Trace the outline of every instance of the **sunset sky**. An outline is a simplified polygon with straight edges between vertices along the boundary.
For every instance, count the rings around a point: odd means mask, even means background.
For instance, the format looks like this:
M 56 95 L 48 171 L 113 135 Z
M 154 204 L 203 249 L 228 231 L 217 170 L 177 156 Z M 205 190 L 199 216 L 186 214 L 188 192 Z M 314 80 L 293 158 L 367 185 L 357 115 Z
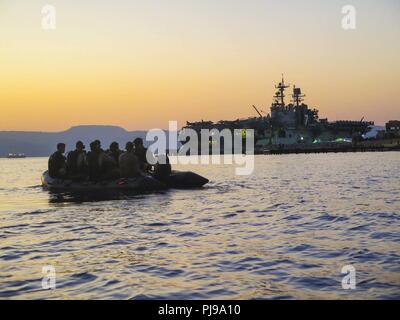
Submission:
M 263 110 L 269 110 L 274 90 L 274 84 L 279 81 L 282 73 L 290 84 L 300 86 L 307 95 L 306 102 L 312 107 L 318 107 L 321 117 L 327 117 L 331 120 L 346 119 L 359 120 L 363 117 L 381 124 L 392 119 L 400 119 L 400 0 L 394 0 L 216 0 L 143 0 L 139 1 L 107 0 L 0 0 L 0 130 L 62 131 L 72 126 L 84 124 L 105 124 L 118 125 L 130 130 L 166 128 L 169 120 L 178 120 L 181 125 L 186 121 L 234 119 L 256 115 L 251 106 L 255 104 Z M 347 3 L 357 8 L 357 30 L 346 31 L 341 28 L 342 8 Z M 56 7 L 57 30 L 46 31 L 41 28 L 42 8 L 47 3 Z

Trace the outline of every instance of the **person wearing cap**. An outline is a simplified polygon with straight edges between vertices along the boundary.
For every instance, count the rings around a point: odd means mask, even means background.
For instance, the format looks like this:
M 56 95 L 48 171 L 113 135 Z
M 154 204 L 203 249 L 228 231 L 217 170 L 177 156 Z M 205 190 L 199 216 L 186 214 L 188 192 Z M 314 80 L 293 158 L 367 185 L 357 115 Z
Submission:
M 66 178 L 67 172 L 67 170 L 66 159 L 64 155 L 65 151 L 65 147 L 66 147 L 64 143 L 58 143 L 57 146 L 57 151 L 52 154 L 49 159 L 48 164 L 48 170 L 50 177 L 54 178 L 58 178 L 62 179 Z
M 141 171 L 146 172 L 150 171 L 152 167 L 149 163 L 147 159 L 147 148 L 144 147 L 143 140 L 142 138 L 137 138 L 133 141 L 134 147 L 134 153 L 137 157 L 139 159 L 140 169 Z
M 98 140 L 94 140 L 90 145 L 90 150 L 87 155 L 87 163 L 89 178 L 92 181 L 98 182 L 101 181 L 118 179 L 120 176 L 119 168 L 117 166 L 113 158 L 106 153 L 101 147 L 101 142 Z
M 154 170 L 153 177 L 161 181 L 166 182 L 172 172 L 172 170 L 169 158 L 167 154 L 162 154 L 157 157 L 157 162 L 154 167 Z
M 101 144 L 97 140 L 90 143 L 90 150 L 87 154 L 86 161 L 86 165 L 88 170 L 89 178 L 92 181 L 99 181 L 101 176 L 100 162 L 99 159 L 100 155 L 102 151 L 101 146 Z
M 86 159 L 86 155 L 85 146 L 82 141 L 78 141 L 76 144 L 76 149 L 68 153 L 67 160 L 67 169 L 69 178 L 73 180 L 82 180 L 86 178 L 87 174 Z
M 126 142 L 126 151 L 120 155 L 119 160 L 121 176 L 123 178 L 132 178 L 140 176 L 139 160 L 138 159 L 133 150 L 134 146 L 132 142 L 128 142 L 127 144 Z
M 123 152 L 119 149 L 119 145 L 118 142 L 112 142 L 109 147 L 109 148 L 106 152 L 108 156 L 109 156 L 114 160 L 117 167 L 119 167 L 119 158 L 122 153 Z

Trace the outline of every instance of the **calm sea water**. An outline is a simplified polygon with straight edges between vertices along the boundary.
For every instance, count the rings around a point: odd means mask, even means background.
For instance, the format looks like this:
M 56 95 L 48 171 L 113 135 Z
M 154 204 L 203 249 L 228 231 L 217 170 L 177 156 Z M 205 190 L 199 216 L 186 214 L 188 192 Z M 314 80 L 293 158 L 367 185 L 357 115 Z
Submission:
M 247 177 L 235 176 L 233 166 L 211 166 L 175 167 L 195 171 L 209 178 L 211 183 L 203 190 L 181 191 L 176 190 L 146 195 L 94 196 L 77 198 L 66 195 L 51 194 L 40 187 L 40 176 L 47 164 L 46 158 L 18 159 L 0 159 L 0 298 L 23 299 L 146 299 L 150 298 L 187 299 L 330 299 L 391 299 L 400 298 L 400 153 L 360 153 L 348 154 L 257 156 L 255 174 Z M 356 268 L 357 290 L 346 291 L 342 289 L 341 267 L 350 264 Z M 53 290 L 42 290 L 42 266 L 53 265 L 56 270 L 57 288 Z

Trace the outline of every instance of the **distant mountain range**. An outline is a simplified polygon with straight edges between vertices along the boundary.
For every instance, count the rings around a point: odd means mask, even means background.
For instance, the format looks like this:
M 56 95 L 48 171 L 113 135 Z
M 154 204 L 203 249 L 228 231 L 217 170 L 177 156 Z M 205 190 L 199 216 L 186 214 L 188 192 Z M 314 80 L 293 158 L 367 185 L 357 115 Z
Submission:
M 64 142 L 67 146 L 66 150 L 69 151 L 74 149 L 76 141 L 80 140 L 84 142 L 87 150 L 91 141 L 98 139 L 102 142 L 103 149 L 107 149 L 111 142 L 116 141 L 120 144 L 120 148 L 124 149 L 125 143 L 139 137 L 145 139 L 147 131 L 129 131 L 117 126 L 109 126 L 89 125 L 87 126 L 76 126 L 62 132 L 35 132 L 13 131 L 0 131 L 0 157 L 5 157 L 10 153 L 25 153 L 28 157 L 41 156 L 48 156 L 55 151 L 57 142 Z

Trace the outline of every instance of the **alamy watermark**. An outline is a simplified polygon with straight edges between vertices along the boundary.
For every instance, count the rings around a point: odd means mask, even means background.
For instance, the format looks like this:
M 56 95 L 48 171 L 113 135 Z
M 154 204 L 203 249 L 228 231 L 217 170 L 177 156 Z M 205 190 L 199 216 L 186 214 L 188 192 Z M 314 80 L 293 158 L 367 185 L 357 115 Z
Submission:
M 170 164 L 180 164 L 184 165 L 193 164 L 218 164 L 237 165 L 234 172 L 238 175 L 251 175 L 254 170 L 254 164 L 255 160 L 254 153 L 254 129 L 233 129 L 235 130 L 224 129 L 220 131 L 216 129 L 201 129 L 200 132 L 190 128 L 186 128 L 178 132 L 176 121 L 169 121 L 169 128 L 168 133 L 160 129 L 153 129 L 147 132 L 146 141 L 152 142 L 147 151 L 147 161 L 153 165 L 157 163 L 165 164 L 166 158 L 161 157 L 157 159 L 152 154 L 162 155 L 167 154 L 167 146 L 176 153 L 176 157 L 170 159 Z M 179 142 L 182 143 L 182 147 L 177 146 Z
M 50 5 L 46 4 L 48 5 L 43 6 L 41 10 L 42 17 L 41 22 L 42 29 L 46 31 L 53 30 L 57 29 L 56 28 L 56 10 L 54 6 Z
M 346 275 L 342 278 L 342 288 L 345 290 L 355 290 L 356 288 L 356 270 L 354 266 L 350 265 L 343 266 L 341 273 Z
M 54 5 L 47 4 L 42 7 L 41 12 L 42 16 L 41 19 L 41 23 L 42 29 L 47 31 L 56 29 L 57 20 L 56 19 L 56 9 Z M 341 25 L 344 30 L 355 30 L 357 26 L 357 17 L 356 10 L 355 6 L 351 5 L 346 5 L 342 7 L 341 12 L 343 16 L 341 20 Z
M 42 267 L 42 276 L 43 274 L 42 283 L 42 289 L 47 290 L 52 290 L 56 289 L 56 272 L 55 267 L 51 265 L 47 265 Z
M 355 30 L 357 26 L 356 12 L 356 8 L 352 5 L 346 5 L 342 7 L 342 14 L 345 16 L 343 16 L 341 21 L 341 25 L 344 30 Z

